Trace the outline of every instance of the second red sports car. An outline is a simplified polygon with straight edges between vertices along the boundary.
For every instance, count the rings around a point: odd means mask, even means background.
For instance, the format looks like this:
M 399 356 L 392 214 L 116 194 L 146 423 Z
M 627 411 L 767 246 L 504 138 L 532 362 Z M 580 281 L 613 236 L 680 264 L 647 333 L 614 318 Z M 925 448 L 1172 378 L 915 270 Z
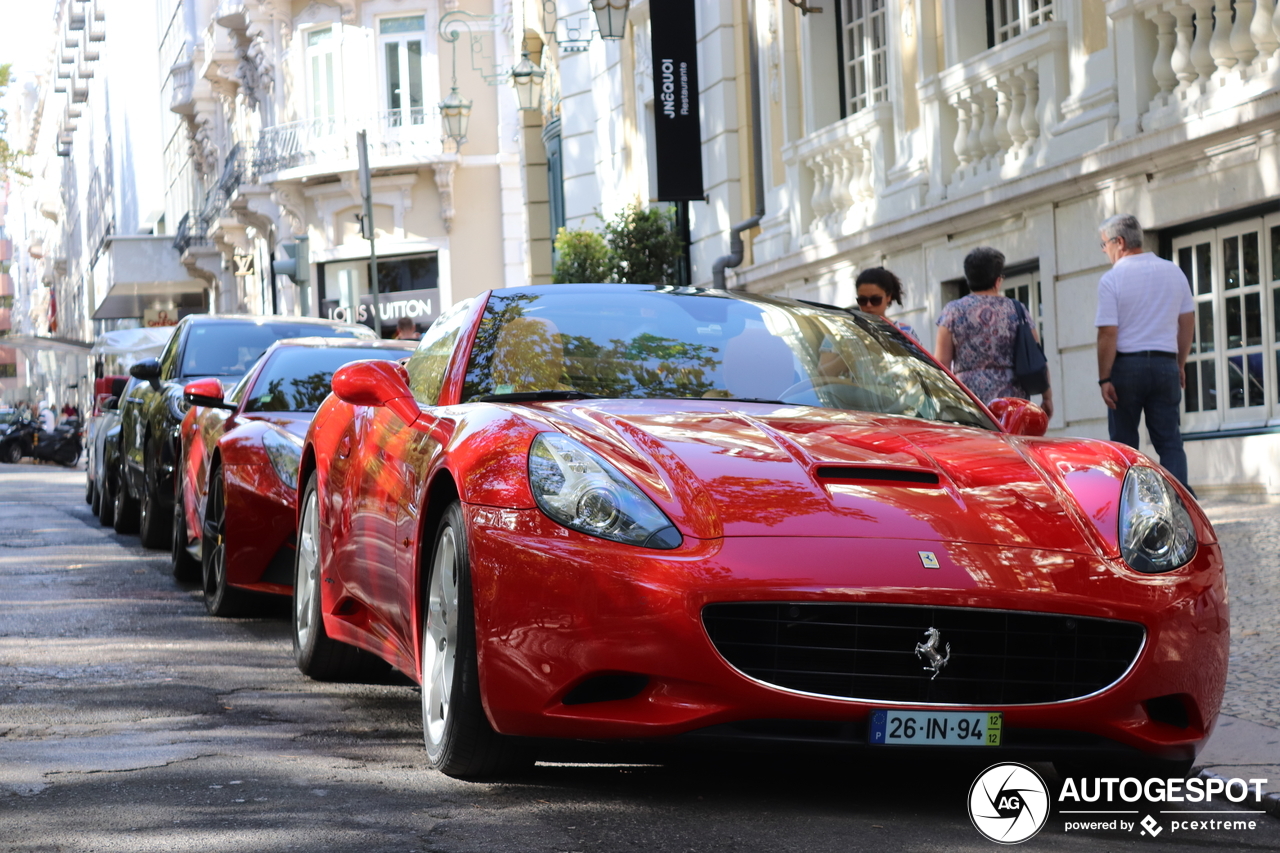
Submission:
M 985 408 L 913 341 L 868 315 L 746 294 L 655 286 L 555 285 L 494 291 L 439 318 L 406 365 L 359 361 L 338 371 L 302 448 L 294 616 L 294 646 L 301 671 L 326 679 L 348 676 L 366 649 L 420 682 L 427 759 L 445 773 L 477 779 L 529 761 L 537 738 L 632 739 L 850 747 L 913 756 L 924 750 L 969 750 L 986 757 L 1132 764 L 1184 771 L 1213 729 L 1225 686 L 1229 620 L 1222 559 L 1213 530 L 1189 492 L 1133 448 L 1096 440 L 1044 437 L 1045 414 L 1027 400 L 1002 399 Z
M 194 381 L 184 388 L 184 395 L 191 406 L 180 428 L 182 449 L 176 487 L 173 560 L 176 576 L 201 576 L 206 607 L 215 616 L 243 615 L 253 610 L 254 593 L 292 594 L 293 542 L 298 466 L 303 438 L 314 414 L 330 390 L 330 377 L 342 364 L 361 359 L 403 359 L 414 349 L 411 342 L 312 337 L 279 341 L 269 348 L 250 372 L 224 396 L 222 384 L 215 378 Z

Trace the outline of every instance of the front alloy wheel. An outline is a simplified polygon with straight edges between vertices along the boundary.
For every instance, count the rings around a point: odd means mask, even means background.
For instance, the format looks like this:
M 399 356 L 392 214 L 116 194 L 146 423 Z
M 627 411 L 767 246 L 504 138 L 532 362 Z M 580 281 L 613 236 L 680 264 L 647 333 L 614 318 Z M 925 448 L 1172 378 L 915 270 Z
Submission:
M 214 468 L 210 473 L 210 487 L 202 529 L 202 568 L 204 603 L 209 614 L 219 618 L 244 615 L 251 609 L 248 594 L 228 585 L 226 559 L 225 488 L 221 468 Z
M 316 680 L 329 681 L 353 681 L 361 675 L 379 669 L 378 665 L 367 665 L 368 658 L 354 647 L 330 638 L 325 631 L 321 609 L 320 572 L 321 567 L 319 509 L 317 476 L 313 471 L 303 492 L 297 539 L 293 596 L 293 645 L 298 668 L 304 674 Z
M 534 757 L 529 743 L 494 732 L 484 711 L 481 699 L 465 523 L 460 503 L 456 501 L 446 509 L 436 536 L 421 635 L 420 676 L 424 737 L 430 766 L 452 777 L 479 780 L 509 775 L 530 766 Z

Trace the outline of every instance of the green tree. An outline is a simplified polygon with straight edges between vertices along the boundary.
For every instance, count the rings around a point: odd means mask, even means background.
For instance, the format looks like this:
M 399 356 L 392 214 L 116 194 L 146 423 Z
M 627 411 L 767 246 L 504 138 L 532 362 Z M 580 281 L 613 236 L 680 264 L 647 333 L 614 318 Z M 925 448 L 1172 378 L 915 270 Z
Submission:
M 643 208 L 638 203 L 629 205 L 604 226 L 604 235 L 588 230 L 560 230 L 555 243 L 557 261 L 553 280 L 557 283 L 588 282 L 606 282 L 675 285 L 678 280 L 678 265 L 682 250 L 676 229 L 674 208 L 657 209 Z
M 21 175 L 27 175 L 17 165 L 20 153 L 12 149 L 6 137 L 7 129 L 7 112 L 0 107 L 0 178 L 5 178 L 10 170 Z M 2 103 L 11 80 L 11 64 L 0 64 L 0 103 Z
M 609 281 L 614 267 L 610 250 L 603 237 L 595 232 L 587 230 L 568 230 L 561 227 L 555 241 L 557 259 L 553 280 L 556 283 L 602 282 Z
M 613 280 L 622 283 L 675 285 L 678 280 L 678 264 L 681 254 L 681 245 L 676 229 L 674 208 L 643 208 L 638 203 L 627 206 L 610 222 L 605 225 L 604 232 L 613 256 Z

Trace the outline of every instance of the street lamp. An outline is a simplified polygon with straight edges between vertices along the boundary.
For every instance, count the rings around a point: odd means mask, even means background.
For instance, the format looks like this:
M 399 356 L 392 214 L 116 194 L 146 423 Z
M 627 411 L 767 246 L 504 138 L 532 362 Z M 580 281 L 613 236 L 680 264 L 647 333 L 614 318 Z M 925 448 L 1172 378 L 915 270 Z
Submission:
M 446 135 L 459 146 L 465 141 L 472 101 L 462 98 L 455 84 L 452 88 L 450 95 L 439 105 L 444 122 Z
M 596 16 L 598 29 L 602 39 L 618 40 L 624 38 L 626 19 L 630 0 L 591 0 L 591 6 Z
M 542 68 L 531 61 L 528 51 L 524 51 L 521 61 L 513 68 L 511 73 L 512 83 L 516 91 L 520 110 L 539 110 L 541 106 L 542 86 L 542 81 L 546 73 Z

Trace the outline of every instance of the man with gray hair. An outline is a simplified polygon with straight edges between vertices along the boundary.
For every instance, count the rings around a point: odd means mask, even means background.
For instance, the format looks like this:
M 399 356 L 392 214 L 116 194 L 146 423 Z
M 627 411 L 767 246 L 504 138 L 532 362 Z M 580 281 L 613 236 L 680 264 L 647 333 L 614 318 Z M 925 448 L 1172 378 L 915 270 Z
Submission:
M 1187 278 L 1176 264 L 1142 251 L 1143 232 L 1136 218 L 1131 215 L 1114 215 L 1100 225 L 1101 246 L 1113 266 L 1099 281 L 1096 321 L 1099 386 L 1107 408 L 1110 439 L 1135 447 L 1139 445 L 1139 420 L 1145 415 L 1148 434 L 1162 465 L 1184 485 L 1188 485 L 1187 463 L 1179 428 L 1179 412 L 1187 358 L 1193 335 L 1194 303 Z

